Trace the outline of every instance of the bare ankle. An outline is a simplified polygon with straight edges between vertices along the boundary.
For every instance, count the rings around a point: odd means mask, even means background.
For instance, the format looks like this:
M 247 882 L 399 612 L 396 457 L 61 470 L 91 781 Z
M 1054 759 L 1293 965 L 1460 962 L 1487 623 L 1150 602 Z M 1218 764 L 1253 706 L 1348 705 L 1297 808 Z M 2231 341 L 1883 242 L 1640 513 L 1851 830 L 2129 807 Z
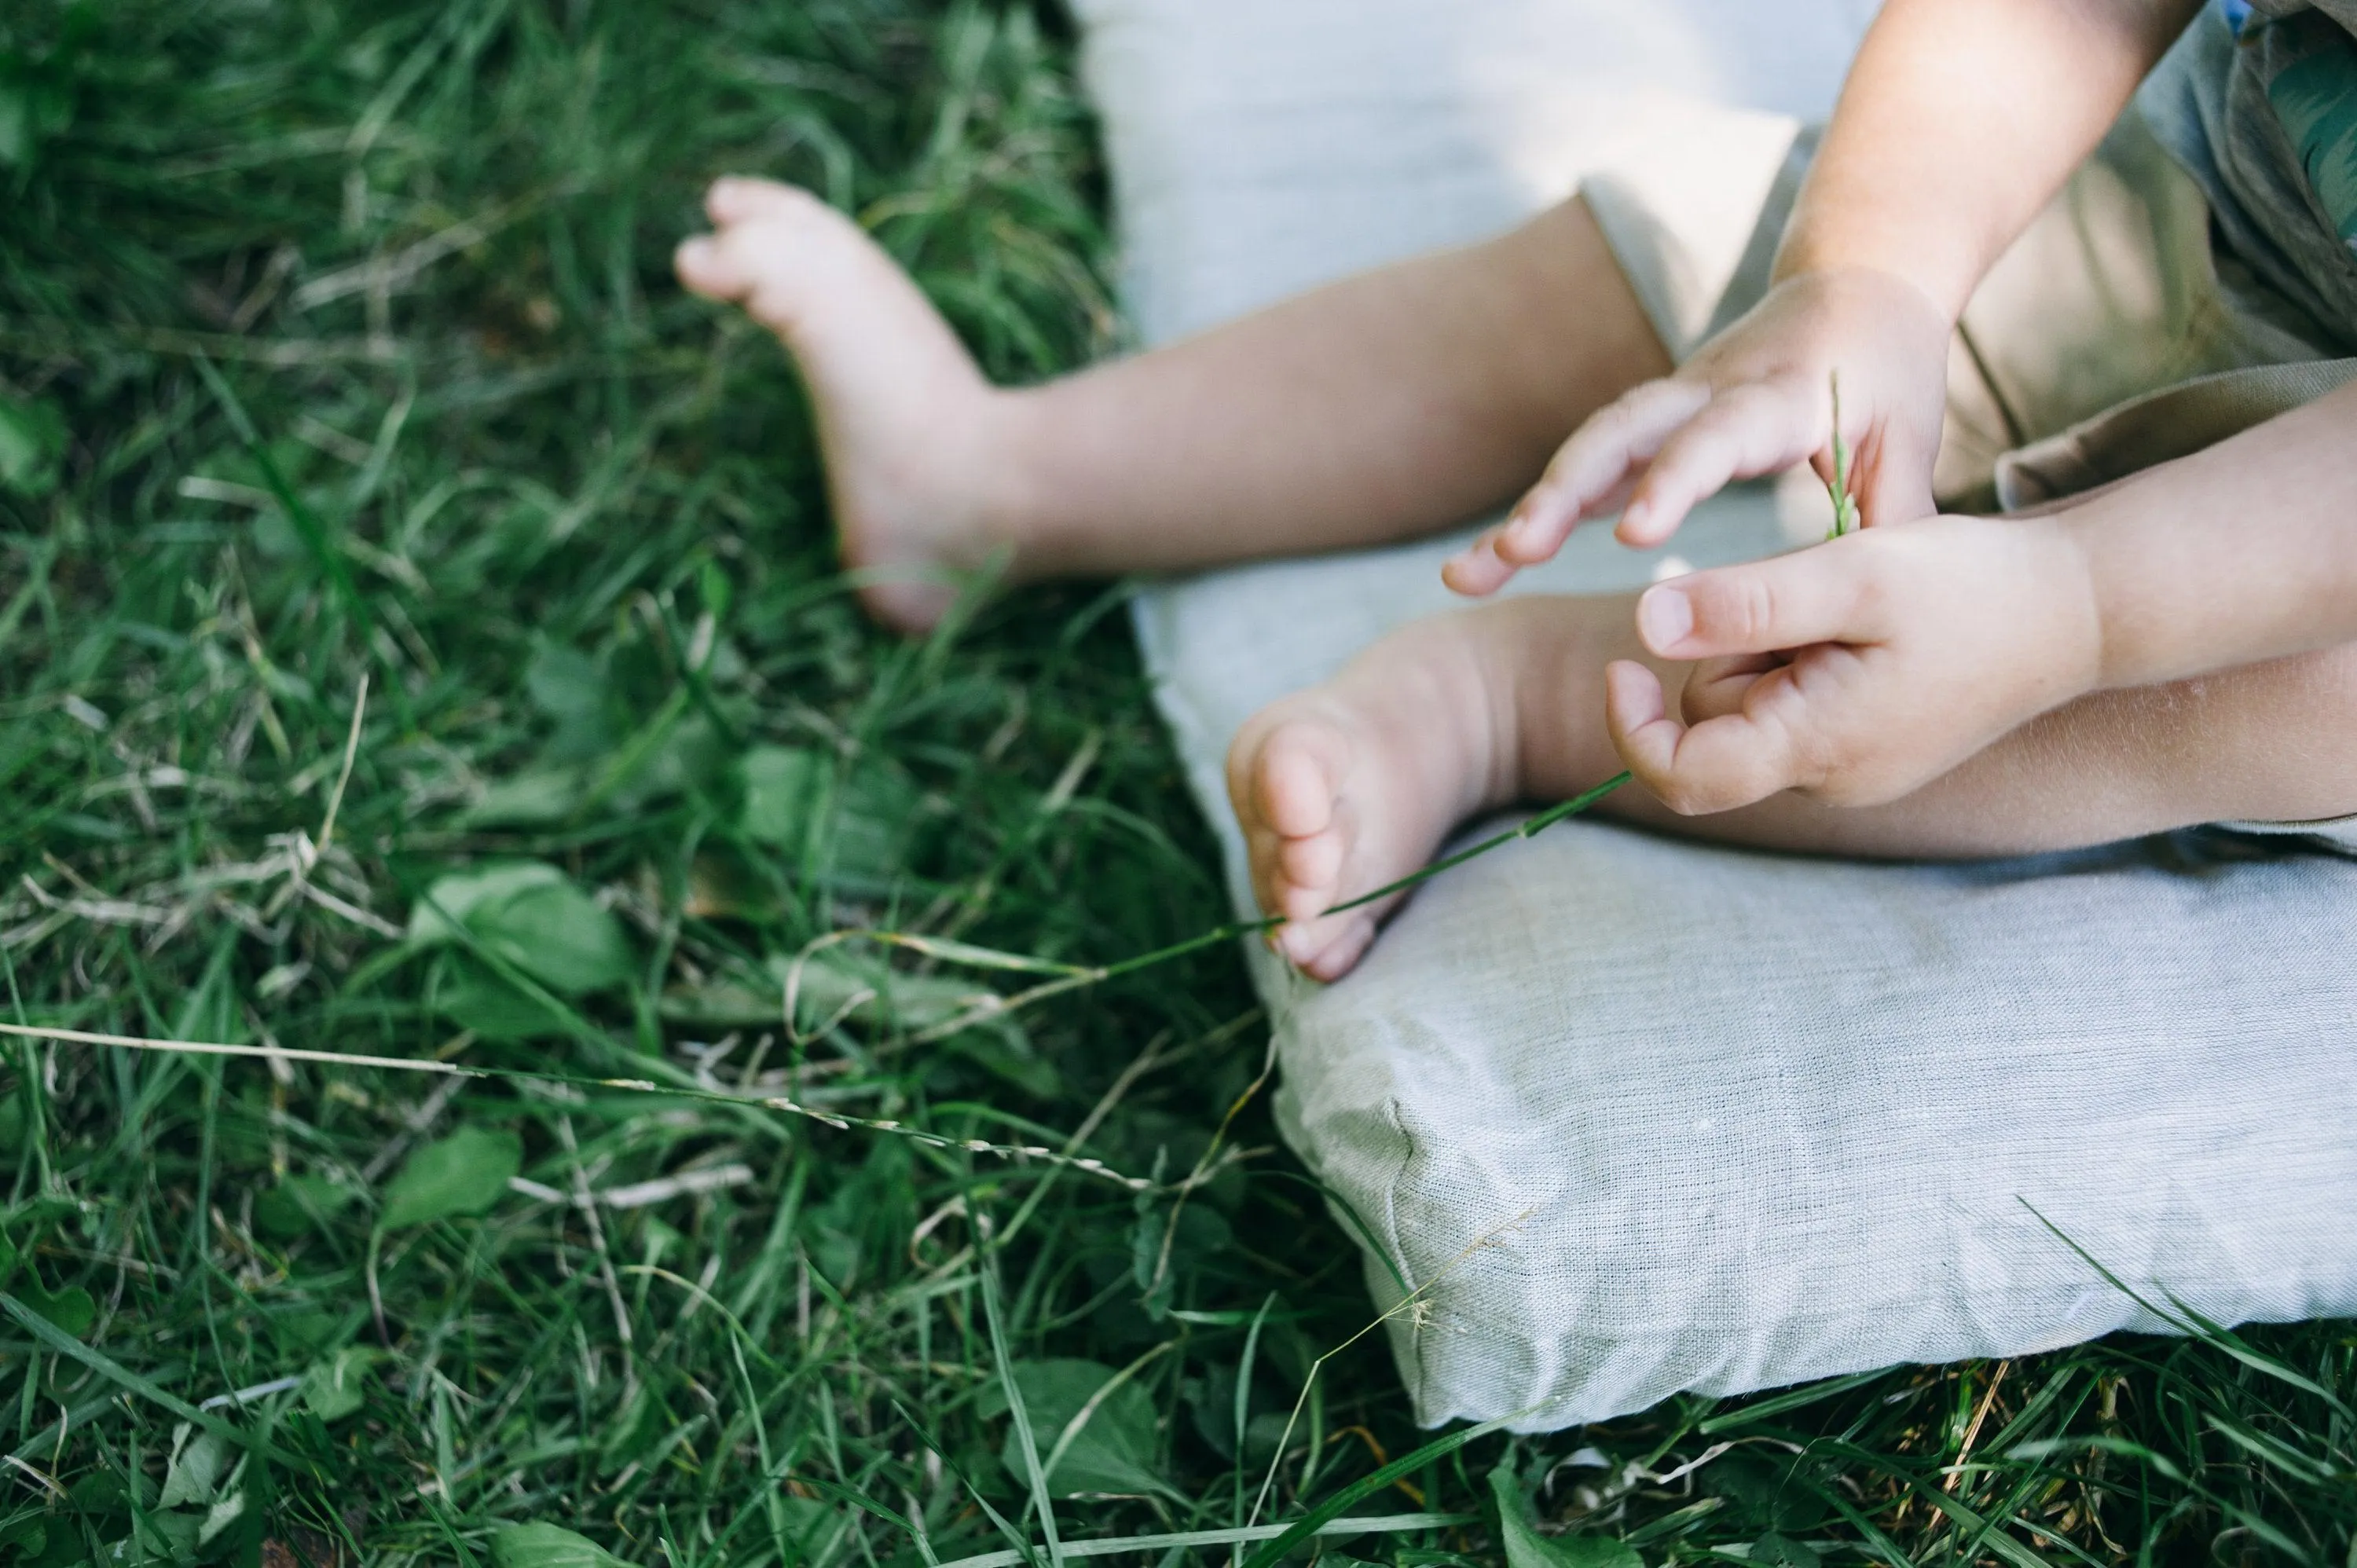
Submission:
M 1603 707 L 1603 667 L 1613 659 L 1644 657 L 1634 635 L 1633 596 L 1536 596 L 1494 605 L 1500 621 L 1488 643 L 1498 700 L 1510 714 L 1499 722 L 1512 742 L 1502 770 L 1511 776 L 1511 800 L 1552 802 L 1578 793 L 1620 771 L 1622 766 L 1609 741 Z
M 1051 550 L 1044 547 L 1041 524 L 1047 490 L 1040 469 L 1051 435 L 1043 428 L 1042 412 L 1033 388 L 985 388 L 970 425 L 968 460 L 964 466 L 970 504 L 965 514 L 978 565 L 993 558 L 1005 558 L 1007 576 L 1014 581 L 1033 581 L 1058 575 Z

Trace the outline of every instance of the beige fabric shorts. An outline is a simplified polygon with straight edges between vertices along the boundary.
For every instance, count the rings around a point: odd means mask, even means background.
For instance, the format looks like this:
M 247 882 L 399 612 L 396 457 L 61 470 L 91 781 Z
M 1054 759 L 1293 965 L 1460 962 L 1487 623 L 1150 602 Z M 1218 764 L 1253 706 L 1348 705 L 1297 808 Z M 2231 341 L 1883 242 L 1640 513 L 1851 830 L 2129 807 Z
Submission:
M 2302 313 L 2212 254 L 2204 198 L 2132 111 L 1990 271 L 1964 314 L 1950 351 L 1948 423 L 1934 488 L 1944 505 L 1960 509 L 2016 508 L 2083 489 L 2199 447 L 2357 377 L 2357 361 L 2333 359 Z M 1696 106 L 1691 134 L 1718 152 L 1684 159 L 1684 169 L 1762 168 L 1761 139 L 1781 138 L 1787 151 L 1770 187 L 1741 177 L 1715 191 L 1691 171 L 1680 189 L 1639 189 L 1624 179 L 1593 179 L 1581 191 L 1663 341 L 1678 359 L 1751 307 L 1767 289 L 1776 245 L 1814 147 L 1814 135 L 1793 124 Z M 1756 213 L 1740 252 L 1729 251 L 1729 207 Z
M 1964 311 L 1949 352 L 1947 422 L 1933 489 L 1946 510 L 2015 510 L 2082 491 L 2201 448 L 2357 379 L 2357 360 L 2333 359 L 2317 325 L 2212 247 L 2207 202 L 2132 109 L 1991 270 Z M 1625 179 L 1591 179 L 1581 192 L 1664 344 L 1678 360 L 1749 310 L 1767 290 L 1777 243 L 1814 148 L 1814 135 L 1797 124 L 1695 105 L 1691 156 L 1667 161 L 1677 188 L 1640 188 Z M 2321 823 L 2226 823 L 2241 831 L 2304 833 L 2357 849 L 2357 816 Z M 1714 178 L 1711 172 L 1776 167 L 1765 188 L 1756 175 Z M 1781 166 L 1760 145 L 1769 136 L 1786 145 Z M 1747 231 L 1736 218 L 1745 209 L 1757 215 Z

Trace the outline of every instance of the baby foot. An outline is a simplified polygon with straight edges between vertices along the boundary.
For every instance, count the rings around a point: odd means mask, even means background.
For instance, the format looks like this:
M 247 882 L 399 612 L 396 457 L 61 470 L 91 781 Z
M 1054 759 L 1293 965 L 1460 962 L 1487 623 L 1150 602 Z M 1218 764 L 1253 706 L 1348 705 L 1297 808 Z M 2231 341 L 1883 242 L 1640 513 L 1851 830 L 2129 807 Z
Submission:
M 1475 812 L 1514 798 L 1511 694 L 1495 690 L 1479 656 L 1478 613 L 1416 624 L 1374 646 L 1332 682 L 1271 704 L 1246 725 L 1231 748 L 1228 768 L 1231 800 L 1247 838 L 1254 890 L 1264 909 L 1287 920 L 1272 934 L 1272 946 L 1305 972 L 1321 982 L 1339 979 L 1357 963 L 1404 893 L 1339 913 L 1326 912 L 1422 868 L 1452 829 Z
M 862 599 L 877 619 L 906 632 L 927 630 L 956 599 L 955 575 L 985 566 L 994 549 L 991 499 L 1005 443 L 997 426 L 1002 404 L 952 330 L 911 281 L 858 226 L 806 191 L 760 179 L 725 177 L 713 184 L 705 205 L 716 231 L 683 242 L 675 254 L 676 274 L 692 293 L 739 306 L 780 338 L 797 362 L 814 407 L 843 556 L 847 566 L 868 575 Z

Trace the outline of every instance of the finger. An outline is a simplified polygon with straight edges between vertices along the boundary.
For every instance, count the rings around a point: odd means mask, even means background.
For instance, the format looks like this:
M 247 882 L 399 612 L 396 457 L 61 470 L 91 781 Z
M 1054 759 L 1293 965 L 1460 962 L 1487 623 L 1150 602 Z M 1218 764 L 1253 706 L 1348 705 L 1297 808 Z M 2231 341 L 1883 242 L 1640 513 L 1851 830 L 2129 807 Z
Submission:
M 1758 654 L 1701 660 L 1690 667 L 1681 693 L 1680 714 L 1690 726 L 1742 711 L 1744 695 L 1757 680 L 1783 662 L 1778 654 Z
M 1710 402 L 1710 389 L 1702 383 L 1672 378 L 1641 384 L 1590 417 L 1560 448 L 1540 481 L 1526 494 L 1497 534 L 1493 550 L 1510 566 L 1535 565 L 1553 556 L 1579 521 L 1594 512 L 1626 485 L 1632 469 L 1651 459 L 1676 430 Z
M 1857 547 L 1864 539 L 1857 536 L 1751 564 L 1688 574 L 1646 589 L 1635 609 L 1640 640 L 1657 657 L 1685 660 L 1787 650 L 1822 642 L 1874 642 L 1888 636 L 1875 584 L 1873 557 Z
M 1749 384 L 1719 394 L 1664 442 L 1648 467 L 1619 524 L 1617 537 L 1631 547 L 1651 548 L 1666 541 L 1695 505 L 1731 481 L 1787 469 L 1808 456 L 1814 441 L 1817 413 L 1781 384 Z
M 1905 521 L 1932 514 L 1937 509 L 1931 484 L 1934 454 L 1923 451 L 1912 435 L 1888 425 L 1875 436 L 1872 447 L 1864 456 L 1859 476 L 1864 481 L 1857 495 L 1862 527 Z
M 1487 596 L 1503 586 L 1523 565 L 1537 565 L 1552 556 L 1553 549 L 1542 551 L 1535 545 L 1527 547 L 1528 560 L 1508 560 L 1500 548 L 1506 524 L 1501 523 L 1485 531 L 1442 566 L 1442 581 L 1453 591 L 1470 597 Z M 1581 517 L 1610 515 L 1624 503 L 1634 481 L 1625 475 L 1621 480 L 1588 500 L 1582 510 Z
M 1497 553 L 1496 542 L 1500 527 L 1484 530 L 1472 542 L 1443 564 L 1441 575 L 1445 585 L 1458 595 L 1478 597 L 1494 593 L 1512 578 L 1517 568 L 1504 561 Z
M 1687 816 L 1733 810 L 1767 798 L 1796 783 L 1790 733 L 1780 720 L 1748 712 L 1715 718 L 1689 727 L 1665 714 L 1661 685 L 1649 669 L 1631 661 L 1616 661 L 1607 667 L 1607 723 L 1614 746 L 1638 781 L 1672 811 Z

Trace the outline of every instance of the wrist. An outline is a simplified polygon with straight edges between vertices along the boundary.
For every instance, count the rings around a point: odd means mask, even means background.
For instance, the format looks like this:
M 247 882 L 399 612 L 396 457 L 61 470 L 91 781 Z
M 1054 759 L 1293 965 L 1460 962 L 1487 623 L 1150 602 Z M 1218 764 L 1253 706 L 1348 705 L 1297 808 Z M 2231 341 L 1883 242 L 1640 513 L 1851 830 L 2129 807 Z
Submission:
M 1795 228 L 1780 245 L 1770 274 L 1771 286 L 1809 275 L 1834 281 L 1858 281 L 1901 287 L 1952 328 L 1961 314 L 1975 280 L 1952 270 L 1928 265 L 1920 247 L 1907 247 L 1864 237 L 1815 234 Z
M 2038 543 L 2038 575 L 2052 590 L 2051 614 L 2060 668 L 2070 671 L 2070 697 L 2145 683 L 2132 667 L 2107 590 L 2113 585 L 2107 533 L 2080 516 L 2066 512 L 2028 520 L 2005 520 L 2006 527 L 2021 529 Z

